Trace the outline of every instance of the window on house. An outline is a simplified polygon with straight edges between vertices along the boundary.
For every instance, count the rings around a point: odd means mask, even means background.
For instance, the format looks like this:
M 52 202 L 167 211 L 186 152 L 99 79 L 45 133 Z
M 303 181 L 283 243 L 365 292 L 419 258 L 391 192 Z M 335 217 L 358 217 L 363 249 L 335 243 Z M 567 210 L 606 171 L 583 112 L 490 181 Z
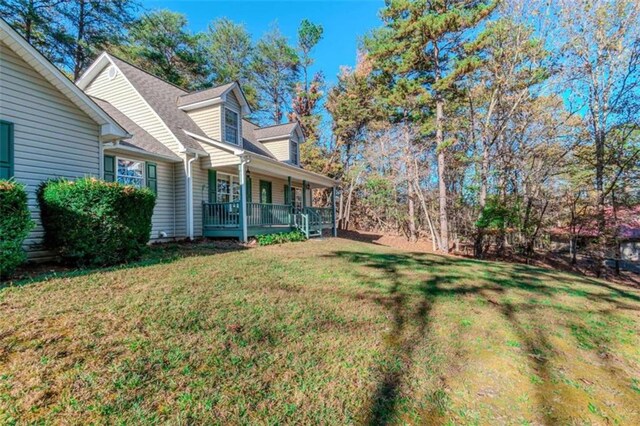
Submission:
M 293 140 L 291 140 L 290 147 L 291 151 L 290 155 L 291 163 L 297 165 L 298 165 L 299 160 L 298 155 L 298 142 Z
M 239 135 L 238 126 L 239 120 L 238 113 L 235 112 L 229 109 L 225 109 L 225 141 L 232 144 L 238 145 Z
M 239 201 L 240 197 L 240 190 L 239 181 L 237 176 L 230 175 L 217 172 L 217 189 L 216 194 L 217 202 L 222 203 L 230 202 Z
M 144 162 L 140 161 L 130 160 L 122 158 L 117 158 L 117 170 L 116 181 L 122 184 L 131 185 L 141 189 L 144 185 Z

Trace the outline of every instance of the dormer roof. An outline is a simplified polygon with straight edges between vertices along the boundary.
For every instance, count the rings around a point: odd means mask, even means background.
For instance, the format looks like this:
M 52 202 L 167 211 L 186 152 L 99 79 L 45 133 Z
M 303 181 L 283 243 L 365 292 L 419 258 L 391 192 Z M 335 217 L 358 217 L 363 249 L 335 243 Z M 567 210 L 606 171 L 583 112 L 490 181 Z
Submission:
M 290 123 L 268 126 L 254 129 L 254 135 L 256 139 L 261 142 L 267 142 L 271 140 L 290 138 L 296 132 L 300 138 L 301 142 L 305 140 L 298 122 L 290 122 Z
M 190 110 L 200 108 L 218 103 L 225 102 L 229 93 L 233 93 L 240 103 L 242 110 L 242 116 L 251 113 L 250 108 L 245 96 L 238 82 L 232 82 L 226 84 L 203 90 L 197 91 L 182 95 L 177 99 L 177 106 L 183 110 Z

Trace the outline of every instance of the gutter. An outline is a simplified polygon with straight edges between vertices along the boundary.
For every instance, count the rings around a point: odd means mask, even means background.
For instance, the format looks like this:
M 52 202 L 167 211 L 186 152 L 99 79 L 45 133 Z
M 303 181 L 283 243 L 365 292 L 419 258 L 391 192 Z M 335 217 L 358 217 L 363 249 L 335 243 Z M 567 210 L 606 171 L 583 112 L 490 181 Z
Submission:
M 160 154 L 152 153 L 138 149 L 130 147 L 125 146 L 120 144 L 121 141 L 117 141 L 112 143 L 103 143 L 103 151 L 112 150 L 120 150 L 128 152 L 134 155 L 137 155 L 161 161 L 177 163 L 182 161 L 179 157 L 173 157 L 167 156 Z
M 193 241 L 194 237 L 194 229 L 193 206 L 193 196 L 192 173 L 192 163 L 199 158 L 199 154 L 196 152 L 194 157 L 188 160 L 185 158 L 186 167 L 187 175 L 187 198 L 186 202 L 187 216 L 187 220 L 188 238 Z

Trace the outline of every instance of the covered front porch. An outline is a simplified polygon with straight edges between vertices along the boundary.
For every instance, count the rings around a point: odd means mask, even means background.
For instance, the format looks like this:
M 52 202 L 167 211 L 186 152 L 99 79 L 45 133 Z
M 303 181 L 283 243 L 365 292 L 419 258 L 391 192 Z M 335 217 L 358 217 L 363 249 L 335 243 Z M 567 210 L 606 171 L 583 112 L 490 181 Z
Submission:
M 305 171 L 298 167 L 257 158 L 243 158 L 239 165 L 224 165 L 208 168 L 208 196 L 202 204 L 202 228 L 204 237 L 233 237 L 244 241 L 253 236 L 299 230 L 308 238 L 321 236 L 325 230 L 331 230 L 335 236 L 335 194 L 334 181 L 326 177 Z M 318 188 L 329 189 L 331 193 L 329 205 L 319 206 L 313 205 L 312 190 Z

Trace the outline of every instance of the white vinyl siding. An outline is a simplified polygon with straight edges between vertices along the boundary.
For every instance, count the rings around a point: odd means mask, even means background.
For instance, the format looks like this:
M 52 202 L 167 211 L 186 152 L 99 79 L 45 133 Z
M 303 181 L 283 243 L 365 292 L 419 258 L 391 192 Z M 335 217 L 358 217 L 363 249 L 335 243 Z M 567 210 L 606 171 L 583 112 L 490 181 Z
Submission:
M 98 177 L 100 172 L 99 126 L 65 96 L 4 44 L 0 42 L 0 92 L 2 96 L 0 102 L 0 119 L 14 123 L 14 176 L 16 180 L 27 185 L 29 207 L 37 226 L 25 242 L 31 259 L 50 257 L 40 245 L 43 234 L 35 192 L 39 184 L 46 179 L 58 177 L 77 178 L 88 176 Z
M 112 79 L 109 78 L 109 70 L 113 65 L 107 65 L 87 87 L 84 91 L 88 94 L 104 100 L 108 102 L 145 130 L 152 136 L 175 152 L 178 152 L 180 148 L 179 142 L 162 121 L 128 81 L 122 72 L 118 71 L 116 77 Z
M 221 116 L 222 107 L 221 103 L 216 105 L 210 106 L 195 110 L 189 111 L 187 112 L 189 116 L 208 137 L 217 141 L 222 141 L 222 133 L 221 129 L 222 121 L 222 114 Z
M 143 164 L 143 174 L 146 174 L 145 162 L 149 161 L 156 164 L 157 183 L 156 206 L 155 204 L 152 220 L 151 240 L 159 239 L 162 232 L 166 233 L 168 238 L 184 236 L 184 233 L 179 233 L 174 230 L 175 213 L 174 202 L 175 197 L 174 172 L 174 165 L 182 166 L 182 163 L 169 163 L 147 159 L 142 156 L 129 153 L 119 152 L 116 150 L 105 150 L 104 155 L 112 155 L 118 159 L 123 159 L 139 161 Z
M 280 161 L 286 162 L 290 161 L 290 138 L 284 138 L 280 139 L 262 142 L 265 147 Z
M 234 110 L 236 111 L 240 111 L 241 109 L 241 105 L 234 93 L 232 91 L 227 94 L 226 99 L 226 105 L 230 107 Z

